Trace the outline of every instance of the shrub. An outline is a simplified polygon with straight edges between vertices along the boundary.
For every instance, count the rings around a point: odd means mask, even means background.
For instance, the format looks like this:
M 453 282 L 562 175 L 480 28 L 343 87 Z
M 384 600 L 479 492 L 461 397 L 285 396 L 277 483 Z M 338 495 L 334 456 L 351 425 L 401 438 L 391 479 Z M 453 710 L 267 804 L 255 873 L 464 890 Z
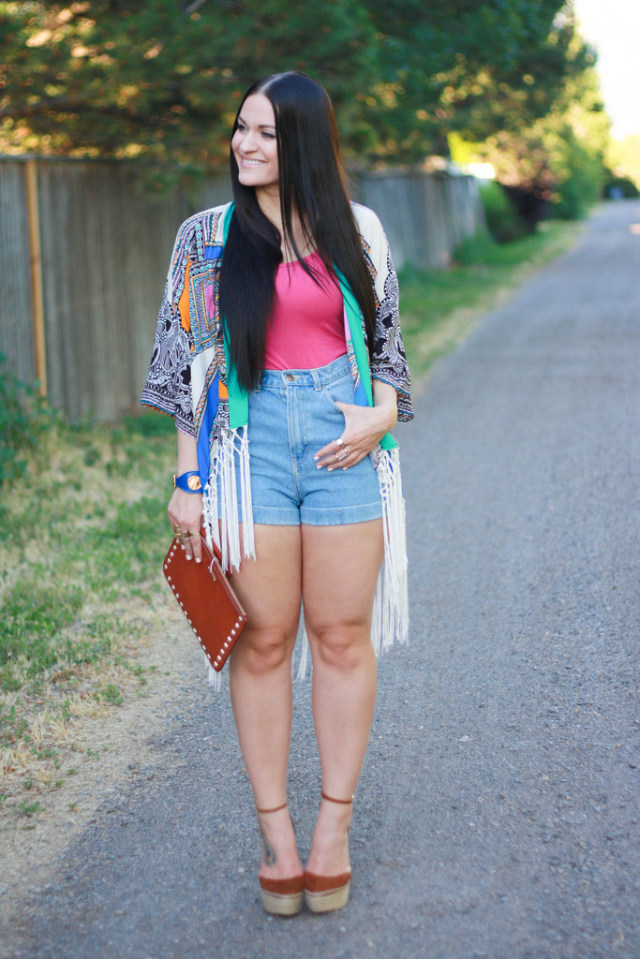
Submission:
M 526 225 L 518 215 L 513 205 L 501 185 L 494 181 L 486 181 L 480 185 L 480 195 L 488 229 L 493 239 L 500 243 L 512 242 L 523 237 L 527 231 Z
M 563 155 L 557 165 L 557 183 L 553 214 L 561 219 L 574 220 L 583 218 L 591 207 L 598 199 L 601 193 L 603 167 L 601 160 L 569 131 L 564 140 Z
M 27 471 L 28 454 L 36 450 L 44 432 L 55 420 L 54 414 L 38 396 L 35 387 L 18 380 L 9 368 L 6 355 L 0 353 L 0 484 L 19 478 Z
M 622 198 L 627 199 L 637 198 L 640 194 L 637 186 L 630 178 L 622 176 L 618 177 L 614 176 L 607 180 L 604 187 L 603 192 L 604 197 L 610 199 Z

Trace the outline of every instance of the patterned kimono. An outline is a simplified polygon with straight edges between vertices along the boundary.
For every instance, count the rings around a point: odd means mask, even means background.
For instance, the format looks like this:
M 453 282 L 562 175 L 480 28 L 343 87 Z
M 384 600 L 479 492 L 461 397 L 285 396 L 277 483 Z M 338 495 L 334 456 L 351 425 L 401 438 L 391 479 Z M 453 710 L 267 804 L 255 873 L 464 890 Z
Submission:
M 204 489 L 204 516 L 207 532 L 220 548 L 225 568 L 239 567 L 242 556 L 255 556 L 251 505 L 247 394 L 240 388 L 229 363 L 218 305 L 220 266 L 233 204 L 228 204 L 193 215 L 180 228 L 175 243 L 158 321 L 152 359 L 141 402 L 173 416 L 178 428 L 197 439 L 199 469 Z M 371 355 L 368 351 L 363 319 L 356 300 L 345 279 L 337 272 L 344 300 L 345 344 L 354 381 L 355 403 L 372 406 L 372 377 L 389 384 L 396 390 L 399 420 L 412 420 L 409 373 L 399 327 L 397 280 L 384 230 L 375 214 L 364 206 L 352 205 L 373 287 L 376 306 L 376 331 Z M 404 507 L 397 445 L 389 433 L 371 455 L 378 474 L 383 508 L 385 558 L 376 597 L 372 641 L 378 655 L 396 641 L 408 641 L 408 606 Z M 236 465 L 238 461 L 241 491 L 238 498 Z M 222 520 L 218 523 L 220 498 Z

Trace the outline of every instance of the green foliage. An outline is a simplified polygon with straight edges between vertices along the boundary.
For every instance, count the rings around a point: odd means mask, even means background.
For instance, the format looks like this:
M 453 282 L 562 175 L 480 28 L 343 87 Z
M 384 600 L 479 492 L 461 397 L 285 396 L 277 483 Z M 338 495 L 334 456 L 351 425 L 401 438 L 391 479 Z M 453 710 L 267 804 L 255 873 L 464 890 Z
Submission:
M 100 697 L 106 702 L 112 705 L 119 706 L 124 702 L 123 697 L 121 692 L 115 684 L 111 683 L 106 685 Z
M 9 368 L 6 356 L 0 352 L 0 484 L 24 476 L 27 471 L 29 455 L 35 451 L 44 433 L 55 421 L 55 416 L 38 397 L 35 387 L 23 383 L 16 378 Z
M 446 134 L 461 129 L 472 139 L 484 138 L 499 129 L 517 130 L 550 110 L 567 77 L 582 69 L 590 54 L 581 46 L 581 54 L 567 55 L 575 33 L 571 13 L 559 14 L 564 0 L 460 0 L 456 3 L 426 3 L 422 0 L 308 0 L 303 5 L 274 0 L 168 2 L 164 0 L 92 0 L 71 4 L 33 1 L 29 3 L 3 2 L 0 11 L 0 150 L 145 158 L 201 166 L 227 160 L 227 133 L 241 93 L 260 75 L 295 68 L 314 75 L 326 85 L 335 103 L 346 152 L 371 161 L 420 161 L 430 152 L 447 153 Z
M 5 592 L 0 609 L 3 623 L 0 639 L 0 689 L 7 691 L 20 689 L 26 680 L 34 680 L 53 668 L 60 671 L 64 667 L 98 663 L 112 648 L 115 623 L 110 621 L 107 631 L 102 627 L 99 616 L 82 624 L 80 629 L 73 628 L 86 599 L 85 590 L 79 586 L 70 584 L 43 585 L 38 576 L 21 580 Z
M 160 415 L 155 411 L 145 411 L 140 414 L 124 417 L 119 426 L 115 427 L 112 435 L 114 442 L 123 442 L 136 443 L 137 438 L 148 439 L 175 437 L 175 424 L 172 418 L 166 415 Z
M 30 801 L 24 798 L 17 806 L 17 812 L 21 815 L 28 817 L 43 811 L 43 805 L 38 801 Z
M 604 111 L 597 75 L 590 68 L 571 76 L 559 90 L 553 108 L 544 116 L 516 131 L 505 129 L 493 134 L 482 144 L 455 143 L 457 154 L 464 152 L 466 159 L 491 163 L 499 181 L 506 185 L 519 188 L 550 205 L 556 215 L 568 219 L 579 218 L 599 196 L 605 173 L 605 159 L 610 123 Z M 580 62 L 581 48 L 577 42 L 568 53 L 576 62 Z
M 108 520 L 100 522 L 85 532 L 85 545 L 92 557 L 86 572 L 86 581 L 89 586 L 103 584 L 102 589 L 108 588 L 108 584 L 127 582 L 130 588 L 147 580 L 152 563 L 157 560 L 157 541 L 153 531 L 164 528 L 167 498 L 166 489 L 149 496 L 141 497 L 133 503 L 119 503 Z
M 628 177 L 620 176 L 609 176 L 604 185 L 603 190 L 603 194 L 605 198 L 620 198 L 631 199 L 636 198 L 640 195 L 640 191 L 634 181 Z
M 582 218 L 601 195 L 604 170 L 601 160 L 595 156 L 587 144 L 580 141 L 569 128 L 565 133 L 563 154 L 556 168 L 558 179 L 554 200 L 553 212 L 557 218 L 573 220 Z
M 384 142 L 378 150 L 388 157 L 419 160 L 428 152 L 447 155 L 447 137 L 453 130 L 463 133 L 467 139 L 480 141 L 499 130 L 516 131 L 545 115 L 552 107 L 567 78 L 593 63 L 593 53 L 580 43 L 574 56 L 568 54 L 576 35 L 573 16 L 568 9 L 558 16 L 565 3 L 560 0 L 492 0 L 488 2 L 426 3 L 421 0 L 368 0 L 367 5 L 377 28 L 384 74 L 380 87 L 367 100 L 370 122 L 383 130 Z
M 23 734 L 27 728 L 28 724 L 24 717 L 18 716 L 15 705 L 11 705 L 6 711 L 3 704 L 0 700 L 0 745 L 7 745 L 19 739 Z
M 536 268 L 552 259 L 569 246 L 575 236 L 574 230 L 566 226 L 553 223 L 546 223 L 541 225 L 539 233 L 525 235 L 515 242 L 506 244 L 494 242 L 492 238 L 483 233 L 479 233 L 463 241 L 455 251 L 456 263 L 467 269 L 458 271 L 460 278 L 465 276 L 473 281 L 478 276 L 492 276 L 493 281 L 504 282 L 505 278 L 510 278 L 512 269 L 523 267 Z M 515 278 L 520 279 L 519 272 Z
M 513 205 L 499 183 L 492 181 L 484 181 L 480 187 L 480 196 L 488 229 L 493 239 L 499 243 L 511 242 L 524 236 L 527 231 L 525 225 L 515 210 Z M 457 253 L 456 259 L 460 260 L 461 251 L 465 250 L 464 245 Z
M 56 674 L 69 682 L 75 670 L 117 658 L 122 637 L 135 637 L 138 626 L 125 618 L 122 607 L 129 600 L 149 599 L 153 592 L 149 583 L 157 578 L 169 534 L 165 508 L 170 488 L 170 472 L 175 452 L 175 428 L 169 419 L 150 412 L 113 427 L 87 426 L 69 427 L 59 423 L 47 459 L 28 481 L 6 482 L 3 500 L 3 535 L 0 546 L 0 690 L 15 691 L 39 682 L 42 677 Z
M 355 75 L 368 86 L 373 80 L 374 32 L 360 4 L 340 0 L 313 0 L 297 9 L 278 0 L 255 0 L 244 3 L 192 2 L 91 0 L 84 3 L 3 3 L 4 17 L 0 23 L 0 82 L 4 87 L 0 115 L 5 117 L 4 143 L 47 152 L 145 158 L 207 164 L 228 158 L 226 135 L 241 94 L 258 76 L 293 67 L 324 77 L 344 110 L 343 118 L 357 141 L 358 129 L 348 123 L 353 99 L 350 80 Z

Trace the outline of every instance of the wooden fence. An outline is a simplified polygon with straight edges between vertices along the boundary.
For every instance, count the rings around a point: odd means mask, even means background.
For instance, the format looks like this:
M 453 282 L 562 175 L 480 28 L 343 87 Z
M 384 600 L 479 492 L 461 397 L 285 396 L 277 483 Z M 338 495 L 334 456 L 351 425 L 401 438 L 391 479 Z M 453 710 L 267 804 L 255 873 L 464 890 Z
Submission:
M 359 175 L 356 181 L 356 189 L 365 204 L 376 211 L 384 225 L 397 269 L 408 263 L 428 269 L 447 268 L 450 264 L 453 252 L 463 239 L 484 228 L 484 216 L 479 198 L 478 181 L 472 176 L 454 176 L 444 173 L 386 173 L 378 175 Z
M 157 312 L 176 229 L 190 213 L 228 200 L 230 193 L 227 175 L 208 179 L 194 200 L 176 192 L 159 198 L 147 192 L 140 170 L 131 163 L 14 157 L 0 157 L 0 352 L 7 356 L 13 373 L 24 382 L 37 379 L 52 404 L 75 422 L 86 417 L 109 422 L 136 408 L 151 354 Z M 475 181 L 471 178 L 421 174 L 358 175 L 353 194 L 378 212 L 385 226 L 398 268 L 409 262 L 424 267 L 445 267 L 456 244 L 483 224 Z

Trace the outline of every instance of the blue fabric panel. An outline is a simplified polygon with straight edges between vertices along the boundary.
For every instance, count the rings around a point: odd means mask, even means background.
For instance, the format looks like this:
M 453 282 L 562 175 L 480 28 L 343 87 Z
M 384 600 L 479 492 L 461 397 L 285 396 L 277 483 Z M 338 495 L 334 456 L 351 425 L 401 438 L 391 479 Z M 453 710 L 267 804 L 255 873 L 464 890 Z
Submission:
M 356 405 L 364 406 L 368 406 L 369 404 L 365 388 L 362 382 L 362 379 L 359 380 L 355 393 L 355 397 L 354 401 Z
M 197 442 L 198 469 L 203 488 L 209 480 L 210 462 L 210 451 L 209 440 L 218 407 L 218 394 L 219 376 L 217 373 L 208 390 L 205 409 Z

